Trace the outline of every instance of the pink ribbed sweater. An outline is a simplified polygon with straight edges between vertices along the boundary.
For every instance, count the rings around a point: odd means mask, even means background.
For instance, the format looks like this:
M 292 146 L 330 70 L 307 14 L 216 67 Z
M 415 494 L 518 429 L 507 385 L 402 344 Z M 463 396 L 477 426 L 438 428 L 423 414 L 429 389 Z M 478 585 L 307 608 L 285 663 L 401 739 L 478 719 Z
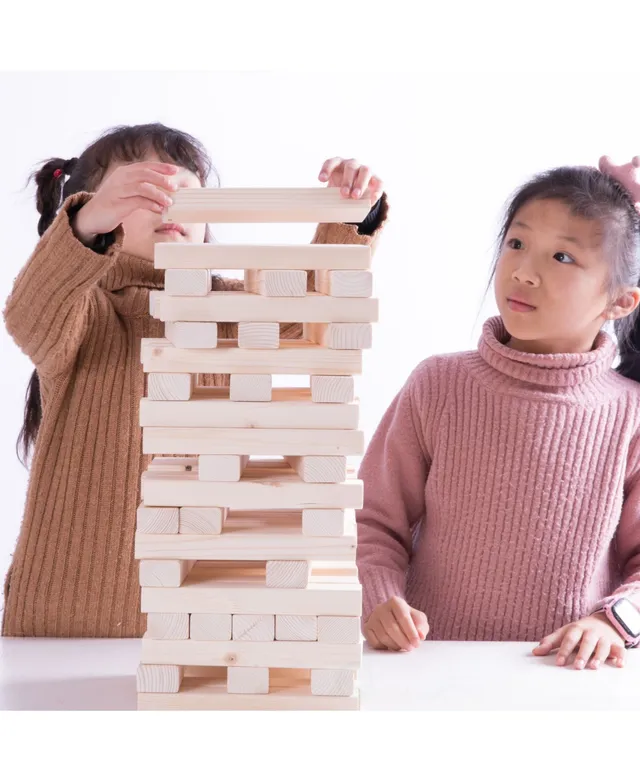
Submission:
M 640 603 L 640 384 L 619 375 L 611 368 L 617 350 L 613 339 L 601 330 L 590 352 L 574 354 L 529 354 L 505 346 L 509 336 L 501 318 L 493 317 L 485 322 L 477 350 L 430 357 L 415 369 L 386 412 L 371 441 L 359 473 L 365 484 L 364 508 L 358 512 L 358 563 L 364 594 L 363 618 L 378 604 L 397 594 L 428 615 L 430 639 L 537 641 L 550 632 L 595 610 L 613 591 Z

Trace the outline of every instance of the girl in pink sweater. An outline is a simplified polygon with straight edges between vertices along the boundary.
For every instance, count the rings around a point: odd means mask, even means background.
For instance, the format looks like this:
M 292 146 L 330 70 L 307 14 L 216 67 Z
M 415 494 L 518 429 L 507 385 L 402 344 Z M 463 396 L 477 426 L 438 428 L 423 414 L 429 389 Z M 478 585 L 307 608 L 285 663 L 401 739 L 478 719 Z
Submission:
M 363 509 L 358 512 L 358 566 L 363 589 L 363 631 L 372 647 L 408 651 L 425 639 L 540 641 L 534 652 L 543 656 L 557 649 L 557 664 L 564 665 L 575 655 L 574 666 L 596 668 L 608 659 L 622 667 L 626 646 L 634 645 L 640 606 L 640 358 L 639 283 L 640 277 L 640 186 L 637 179 L 640 157 L 619 168 L 603 157 L 599 168 L 563 167 L 536 176 L 515 194 L 506 213 L 492 276 L 500 315 L 486 320 L 477 350 L 429 357 L 416 367 L 382 418 L 360 467 L 365 489 Z M 612 320 L 622 362 L 613 370 L 617 342 L 601 327 Z

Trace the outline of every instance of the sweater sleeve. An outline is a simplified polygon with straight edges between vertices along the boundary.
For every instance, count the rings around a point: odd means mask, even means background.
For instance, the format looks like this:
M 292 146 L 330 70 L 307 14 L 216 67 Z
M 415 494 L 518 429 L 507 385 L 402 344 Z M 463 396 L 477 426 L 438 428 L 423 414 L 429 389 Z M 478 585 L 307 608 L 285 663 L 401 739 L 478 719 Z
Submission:
M 16 278 L 3 313 L 7 330 L 21 349 L 30 357 L 39 373 L 55 375 L 63 371 L 76 354 L 86 331 L 91 289 L 113 262 L 123 233 L 119 228 L 110 242 L 101 242 L 100 247 L 105 250 L 104 254 L 88 248 L 77 239 L 70 225 L 71 216 L 92 197 L 87 193 L 78 193 L 67 198 L 52 224 L 42 236 L 31 256 Z
M 415 526 L 425 515 L 425 487 L 431 462 L 425 440 L 425 425 L 421 414 L 425 389 L 424 373 L 421 364 L 411 375 L 385 413 L 372 438 L 360 468 L 359 476 L 364 482 L 364 507 L 356 513 L 358 537 L 357 546 L 357 565 L 363 589 L 363 620 L 367 619 L 372 610 L 379 604 L 394 596 L 405 597 L 406 575 L 412 552 L 412 532 Z

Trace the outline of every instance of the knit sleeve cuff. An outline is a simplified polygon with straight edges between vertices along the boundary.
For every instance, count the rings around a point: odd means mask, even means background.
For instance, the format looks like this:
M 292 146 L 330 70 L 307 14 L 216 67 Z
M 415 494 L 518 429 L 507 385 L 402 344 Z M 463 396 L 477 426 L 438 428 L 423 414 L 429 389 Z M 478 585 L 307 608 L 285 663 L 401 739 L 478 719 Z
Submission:
M 406 574 L 395 569 L 370 565 L 366 566 L 359 565 L 359 576 L 363 592 L 363 610 L 362 619 L 364 623 L 375 607 L 395 596 L 405 599 L 406 581 Z

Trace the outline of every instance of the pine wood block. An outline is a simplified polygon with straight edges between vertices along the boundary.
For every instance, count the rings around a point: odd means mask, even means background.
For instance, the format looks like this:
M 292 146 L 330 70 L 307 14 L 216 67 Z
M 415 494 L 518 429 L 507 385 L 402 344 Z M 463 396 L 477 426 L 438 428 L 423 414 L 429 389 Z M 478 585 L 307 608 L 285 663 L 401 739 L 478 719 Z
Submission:
M 267 322 L 242 322 L 238 324 L 238 347 L 244 349 L 278 349 L 280 344 L 279 327 L 279 323 Z
M 141 399 L 139 424 L 144 427 L 171 427 L 248 428 L 271 429 L 275 428 L 330 429 L 357 429 L 359 421 L 359 403 L 355 401 L 343 404 L 324 404 L 311 401 L 311 388 L 272 388 L 272 402 L 243 403 L 239 405 L 229 399 L 229 388 L 219 387 L 196 387 L 189 402 L 170 402 Z
M 305 324 L 307 338 L 321 346 L 337 350 L 354 349 L 358 350 L 372 348 L 372 324 L 368 323 L 359 324 L 353 323 L 333 323 L 331 324 Z
M 303 532 L 300 511 L 263 510 L 259 511 L 232 511 L 226 518 L 223 534 L 135 535 L 135 557 L 143 560 L 174 559 L 181 560 L 243 562 L 277 560 L 312 560 L 324 562 L 354 562 L 356 549 L 356 526 L 354 520 L 345 530 L 345 534 L 339 537 L 320 536 L 312 537 Z
M 189 666 L 267 667 L 273 668 L 332 669 L 347 669 L 356 670 L 361 666 L 362 650 L 361 644 L 346 644 L 328 645 L 319 643 L 276 641 L 233 641 L 228 642 L 183 640 L 158 640 L 150 639 L 145 635 L 142 640 L 141 649 L 141 661 L 145 664 L 171 664 Z
M 345 222 L 360 223 L 371 209 L 371 200 L 368 191 L 359 199 L 341 198 L 340 189 L 335 187 L 317 188 L 183 188 L 172 194 L 172 203 L 163 214 L 163 222 L 179 222 L 194 223 L 201 222 L 224 223 L 247 222 L 251 223 L 274 222 Z
M 172 472 L 184 473 L 187 470 L 197 466 L 197 460 L 188 460 L 183 457 L 166 457 L 154 456 L 146 469 L 153 471 Z M 174 402 L 164 402 L 164 404 L 172 405 Z
M 240 455 L 269 456 L 280 453 L 296 456 L 302 455 L 331 456 L 357 455 L 364 452 L 364 435 L 363 430 L 248 429 L 180 428 L 144 427 L 143 432 L 143 454 L 163 453 L 213 455 Z
M 287 456 L 286 459 L 294 470 L 296 471 L 303 481 L 314 483 L 337 483 L 345 481 L 347 476 L 347 464 L 345 456 L 319 456 L 305 455 L 303 456 Z
M 275 618 L 273 614 L 234 614 L 232 620 L 232 638 L 236 641 L 273 641 L 275 638 Z
M 315 287 L 316 291 L 332 297 L 364 298 L 372 296 L 372 271 L 354 270 L 317 270 L 315 277 Z
M 323 375 L 312 375 L 310 379 L 311 396 L 314 403 L 349 403 L 354 400 L 355 392 L 354 380 L 353 376 Z
M 205 269 L 167 269 L 165 273 L 165 281 L 164 290 L 166 294 L 173 296 L 206 296 L 211 290 L 211 274 L 209 270 Z
M 153 665 L 142 664 L 138 666 L 136 680 L 137 688 L 137 692 L 142 693 L 177 693 L 180 688 L 180 684 L 182 680 L 183 670 L 182 666 L 169 664 Z
M 378 322 L 379 304 L 377 298 L 356 298 L 350 299 L 330 296 L 310 291 L 305 297 L 268 297 L 240 291 L 213 291 L 204 296 L 170 296 L 164 291 L 154 291 L 152 315 L 157 319 L 164 321 L 175 321 L 250 322 L 309 323 L 353 322 L 357 323 Z
M 276 560 L 278 561 L 267 561 L 266 570 L 266 586 L 270 588 L 306 588 L 309 582 L 309 578 L 311 571 L 311 565 L 309 561 Z
M 202 535 L 206 536 L 215 535 L 220 535 L 227 515 L 227 509 L 219 507 L 183 507 L 179 509 L 179 535 Z
M 194 613 L 191 614 L 190 637 L 192 640 L 205 641 L 230 641 L 232 637 L 232 614 Z
M 198 461 L 199 479 L 207 481 L 239 481 L 248 462 L 249 457 L 245 455 L 235 455 L 231 454 L 217 455 L 205 455 L 200 456 Z
M 348 480 L 339 484 L 316 484 L 304 483 L 290 467 L 282 468 L 250 461 L 239 482 L 216 482 L 200 481 L 197 470 L 180 473 L 156 471 L 145 471 L 141 479 L 143 503 L 148 507 L 174 505 L 181 507 L 224 507 L 233 510 L 254 510 L 318 508 L 362 508 L 363 488 L 362 481 L 353 477 L 353 472 L 348 472 Z M 286 450 L 291 453 L 292 448 L 288 446 Z
M 335 350 L 312 343 L 294 339 L 281 341 L 279 349 L 248 350 L 237 347 L 237 340 L 218 340 L 218 348 L 195 350 L 177 348 L 165 339 L 153 339 L 143 338 L 141 342 L 141 354 L 144 372 L 184 374 L 222 373 L 249 375 L 285 374 L 330 375 L 349 375 L 362 373 L 362 350 Z
M 164 507 L 166 508 L 154 507 L 148 508 L 141 504 L 137 510 L 137 518 L 136 531 L 147 534 L 172 534 L 177 532 L 179 528 L 179 513 L 178 508 L 172 507 Z
M 259 245 L 187 243 L 176 244 L 162 243 L 155 246 L 154 266 L 159 269 L 176 268 L 199 268 L 220 270 L 269 269 L 295 269 L 308 270 L 331 269 L 368 270 L 371 265 L 371 248 L 366 245 L 329 245 L 325 244 L 283 245 Z
M 261 694 L 265 695 L 269 693 L 269 669 L 255 667 L 249 668 L 229 667 L 227 677 L 227 692 L 231 694 Z
M 322 643 L 335 644 L 355 644 L 361 642 L 361 638 L 360 617 L 331 616 L 318 616 L 318 641 Z
M 183 560 L 166 560 L 144 560 L 140 562 L 139 573 L 140 586 L 145 587 L 178 587 L 182 584 L 195 562 Z
M 246 269 L 244 279 L 246 291 L 264 296 L 279 297 L 297 297 L 306 296 L 307 290 L 307 272 L 300 270 L 256 270 Z
M 142 588 L 141 593 L 142 612 L 160 612 L 189 613 L 192 617 L 196 614 L 264 614 L 268 613 L 321 616 L 360 616 L 362 608 L 362 590 L 357 575 L 332 576 L 322 571 L 312 572 L 308 587 L 304 589 L 265 589 L 265 569 L 253 573 L 242 568 L 240 574 L 234 575 L 233 570 L 205 565 L 201 562 L 193 568 L 180 588 Z
M 355 691 L 355 672 L 350 669 L 341 670 L 337 669 L 328 670 L 326 669 L 311 669 L 311 691 L 313 695 L 339 697 L 349 697 L 353 695 Z
M 270 402 L 272 398 L 272 378 L 271 374 L 230 374 L 230 400 L 236 402 Z
M 349 509 L 325 508 L 326 509 L 314 508 L 307 508 L 302 510 L 302 528 L 303 534 L 313 537 L 341 537 L 348 533 L 349 529 L 355 527 L 355 514 L 353 510 Z
M 295 615 L 277 615 L 275 622 L 275 638 L 279 641 L 318 641 L 318 617 L 313 616 Z
M 165 336 L 171 344 L 178 348 L 191 349 L 212 349 L 217 347 L 217 323 L 207 322 L 165 322 Z
M 148 398 L 154 400 L 190 400 L 194 386 L 194 379 L 192 375 L 188 373 L 159 373 L 151 372 L 148 377 Z
M 189 638 L 189 614 L 185 613 L 180 614 L 166 613 L 151 613 L 147 615 L 147 633 L 150 638 L 159 639 L 185 639 Z

